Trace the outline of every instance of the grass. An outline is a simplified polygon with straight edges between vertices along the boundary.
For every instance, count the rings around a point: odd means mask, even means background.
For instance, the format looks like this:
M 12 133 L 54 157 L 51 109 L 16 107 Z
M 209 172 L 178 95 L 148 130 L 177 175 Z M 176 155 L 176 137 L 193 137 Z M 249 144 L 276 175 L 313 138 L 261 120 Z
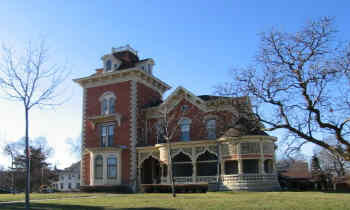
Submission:
M 52 193 L 44 194 L 36 193 L 32 193 L 30 194 L 30 198 L 31 200 L 46 199 L 58 198 L 57 199 L 72 197 L 81 197 L 92 196 L 92 194 L 86 193 Z M 13 201 L 20 201 L 25 199 L 25 197 L 24 193 L 19 193 L 21 194 L 14 194 L 16 195 L 10 194 L 0 194 L 0 202 Z
M 53 210 L 74 210 L 78 209 L 95 210 L 144 209 L 166 210 L 179 209 L 189 210 L 222 209 L 257 210 L 295 210 L 299 209 L 308 210 L 341 210 L 350 209 L 350 194 L 313 192 L 219 192 L 217 193 L 195 194 L 178 194 L 174 200 L 170 194 L 87 194 L 96 197 L 92 198 L 79 198 L 56 200 L 48 200 L 36 201 L 32 203 L 32 209 L 42 210 L 46 209 Z M 23 203 L 18 204 L 10 204 L 4 205 L 0 204 L 0 209 L 5 210 L 16 210 L 23 209 Z M 50 194 L 60 196 L 62 194 Z

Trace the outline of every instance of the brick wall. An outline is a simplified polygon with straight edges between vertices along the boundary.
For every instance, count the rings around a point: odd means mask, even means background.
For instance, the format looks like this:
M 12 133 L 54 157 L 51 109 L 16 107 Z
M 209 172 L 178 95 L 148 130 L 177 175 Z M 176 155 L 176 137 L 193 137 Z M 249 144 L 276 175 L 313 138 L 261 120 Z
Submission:
M 83 157 L 84 165 L 83 164 L 84 169 L 84 173 L 81 178 L 83 179 L 84 183 L 84 184 L 89 185 L 90 183 L 90 163 L 91 159 L 89 154 L 85 154 Z
M 122 121 L 120 126 L 116 125 L 115 130 L 115 136 L 114 145 L 124 145 L 128 147 L 130 146 L 130 89 L 131 85 L 129 81 L 125 82 L 97 87 L 89 88 L 87 90 L 87 99 L 86 104 L 87 108 L 86 113 L 86 118 L 100 115 L 101 109 L 101 104 L 99 99 L 105 92 L 109 91 L 114 93 L 116 97 L 115 111 L 122 115 Z M 91 123 L 87 119 L 86 124 L 86 138 L 85 140 L 86 148 L 96 147 L 100 147 L 100 133 L 98 125 L 94 128 Z M 129 150 L 124 150 L 122 153 L 122 182 L 126 184 L 129 179 L 129 169 L 130 165 L 129 156 Z
M 137 87 L 137 94 L 138 100 L 137 98 L 138 110 L 138 123 L 137 121 L 138 129 L 138 133 L 139 141 L 144 141 L 146 137 L 146 133 L 145 122 L 145 116 L 143 111 L 141 109 L 145 107 L 160 101 L 161 99 L 161 95 L 156 91 L 138 82 Z
M 226 111 L 206 112 L 206 113 L 201 110 L 195 105 L 184 99 L 172 110 L 171 110 L 168 116 L 175 116 L 173 120 L 170 121 L 170 131 L 177 131 L 172 140 L 174 142 L 181 141 L 180 136 L 181 138 L 180 128 L 177 124 L 182 116 L 191 119 L 190 138 L 192 140 L 203 140 L 207 139 L 207 134 L 205 117 L 211 115 L 217 116 L 216 129 L 216 136 L 218 137 L 222 135 L 227 128 L 227 126 L 231 124 L 232 120 L 232 114 Z M 156 142 L 156 124 L 158 121 L 158 119 L 148 119 L 148 141 L 149 145 L 154 145 Z M 181 110 L 181 106 L 188 105 L 188 111 L 184 114 Z

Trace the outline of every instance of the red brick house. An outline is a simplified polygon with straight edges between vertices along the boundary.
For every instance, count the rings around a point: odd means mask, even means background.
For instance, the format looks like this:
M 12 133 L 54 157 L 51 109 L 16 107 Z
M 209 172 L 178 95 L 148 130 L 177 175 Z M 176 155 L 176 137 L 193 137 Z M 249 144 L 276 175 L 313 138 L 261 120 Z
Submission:
M 81 186 L 112 186 L 125 185 L 134 190 L 141 184 L 160 183 L 169 183 L 169 166 L 168 147 L 164 140 L 164 127 L 160 126 L 165 112 L 172 117 L 168 119 L 168 128 L 173 134 L 170 139 L 172 143 L 171 153 L 176 183 L 215 183 L 220 179 L 220 189 L 253 189 L 270 190 L 279 188 L 275 168 L 275 143 L 276 139 L 257 129 L 241 129 L 249 127 L 233 104 L 245 104 L 249 107 L 249 97 L 236 98 L 220 97 L 207 95 L 197 96 L 182 87 L 177 87 L 165 100 L 161 99 L 165 91 L 169 90 L 170 86 L 153 75 L 154 60 L 149 58 L 140 60 L 136 51 L 129 46 L 118 48 L 113 48 L 111 53 L 102 57 L 104 67 L 95 71 L 93 75 L 73 80 L 83 88 L 82 151 Z

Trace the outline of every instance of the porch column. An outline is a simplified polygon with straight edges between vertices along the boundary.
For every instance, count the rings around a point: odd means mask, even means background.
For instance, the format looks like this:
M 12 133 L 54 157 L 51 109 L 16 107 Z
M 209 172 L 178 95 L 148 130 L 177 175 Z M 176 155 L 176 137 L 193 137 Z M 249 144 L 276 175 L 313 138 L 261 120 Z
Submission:
M 195 183 L 196 183 L 197 172 L 196 161 L 192 161 L 193 170 L 192 177 L 192 182 Z
M 142 184 L 141 181 L 142 181 L 141 178 L 142 174 L 141 176 L 141 169 L 139 166 L 138 171 L 138 183 L 141 184 Z
M 169 161 L 168 160 L 167 174 L 167 183 L 170 184 L 171 183 L 171 179 L 170 174 L 172 174 L 171 169 L 172 168 L 169 163 L 171 162 Z M 175 180 L 174 181 L 175 183 Z
M 238 174 L 241 174 L 239 175 L 243 174 L 243 161 L 240 157 L 238 160 Z
M 93 186 L 94 186 L 95 176 L 95 167 L 94 169 L 95 163 L 94 164 L 95 159 L 95 155 L 91 152 L 90 153 L 91 160 L 90 163 L 90 185 Z
M 243 174 L 243 165 L 241 157 L 241 148 L 240 143 L 237 144 L 237 148 L 238 160 L 237 158 L 238 164 L 238 173 L 239 175 Z
M 193 183 L 196 183 L 197 172 L 196 159 L 196 152 L 195 147 L 192 147 L 192 165 L 193 167 L 192 180 Z
M 221 160 L 221 175 L 225 175 L 225 161 L 223 160 Z
M 160 166 L 161 172 L 160 170 L 161 176 L 160 175 L 161 179 L 163 178 L 164 170 L 164 165 L 162 164 L 160 164 Z
M 260 140 L 260 152 L 259 167 L 259 174 L 265 174 L 264 169 L 264 159 L 263 146 L 263 142 L 264 141 Z

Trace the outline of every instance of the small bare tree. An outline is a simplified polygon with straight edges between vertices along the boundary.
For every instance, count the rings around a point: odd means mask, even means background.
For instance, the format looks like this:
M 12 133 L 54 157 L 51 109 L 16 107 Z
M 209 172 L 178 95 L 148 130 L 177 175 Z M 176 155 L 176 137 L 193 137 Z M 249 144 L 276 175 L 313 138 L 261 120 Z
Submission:
M 335 39 L 336 31 L 334 27 L 332 18 L 325 17 L 307 24 L 297 33 L 286 33 L 275 30 L 261 34 L 261 44 L 258 51 L 255 64 L 247 68 L 235 69 L 233 82 L 222 86 L 217 90 L 223 95 L 232 96 L 243 95 L 250 96 L 254 105 L 254 113 L 257 119 L 265 125 L 265 130 L 270 131 L 285 129 L 290 135 L 290 139 L 298 149 L 307 142 L 313 143 L 342 157 L 346 160 L 350 160 L 350 97 L 349 93 L 350 89 L 350 43 L 341 43 Z M 336 147 L 323 140 L 323 136 L 334 135 L 337 142 L 342 147 Z
M 19 57 L 15 55 L 15 51 L 12 49 L 7 47 L 3 47 L 3 52 L 0 67 L 0 89 L 4 94 L 7 99 L 23 103 L 25 123 L 25 139 L 26 161 L 26 196 L 25 203 L 26 209 L 30 208 L 29 200 L 30 186 L 30 167 L 29 134 L 29 111 L 34 107 L 54 106 L 62 103 L 58 103 L 58 89 L 68 75 L 68 72 L 55 65 L 50 65 L 48 62 L 48 51 L 43 40 L 37 48 L 33 48 L 29 45 L 24 51 L 24 55 Z
M 15 194 L 16 192 L 16 186 L 15 182 L 16 178 L 15 158 L 18 156 L 19 152 L 19 147 L 17 143 L 15 141 L 14 143 L 10 143 L 6 144 L 6 145 L 4 149 L 4 153 L 9 156 L 10 156 L 11 161 L 11 165 L 9 169 L 9 173 L 11 177 L 11 183 L 12 193 Z
M 172 147 L 171 141 L 179 131 L 180 126 L 181 125 L 177 122 L 183 117 L 187 110 L 171 112 L 170 108 L 168 107 L 171 105 L 164 104 L 164 105 L 159 111 L 160 118 L 158 122 L 158 128 L 159 134 L 158 132 L 159 138 L 160 138 L 164 139 L 167 144 L 168 148 L 168 159 L 169 175 L 171 184 L 172 194 L 174 198 L 176 197 L 174 175 L 172 155 L 171 153 Z

